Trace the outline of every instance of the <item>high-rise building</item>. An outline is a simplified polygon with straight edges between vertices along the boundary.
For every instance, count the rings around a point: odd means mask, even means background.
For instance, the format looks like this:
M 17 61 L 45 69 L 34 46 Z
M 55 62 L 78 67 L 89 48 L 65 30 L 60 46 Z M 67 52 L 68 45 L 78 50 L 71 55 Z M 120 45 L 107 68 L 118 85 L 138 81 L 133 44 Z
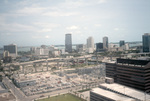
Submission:
M 143 52 L 150 52 L 150 33 L 145 33 L 142 38 L 143 38 L 142 42 L 143 40 Z
M 121 48 L 123 45 L 125 45 L 125 41 L 124 40 L 120 40 L 119 44 Z
M 96 52 L 99 52 L 103 50 L 103 43 L 96 43 Z
M 89 37 L 87 40 L 87 48 L 91 48 L 94 49 L 94 41 L 93 37 Z
M 4 47 L 4 51 L 8 51 L 10 56 L 15 57 L 17 56 L 17 45 L 13 44 L 9 44 L 11 45 L 5 45 Z
M 129 59 L 117 58 L 117 62 L 115 63 L 106 63 L 106 76 L 109 77 L 113 78 L 115 82 L 120 84 L 128 86 L 142 91 L 150 93 L 150 73 L 149 75 L 150 67 L 150 61 L 144 60 L 137 60 Z
M 83 44 L 79 44 L 77 45 L 76 46 L 76 51 L 79 52 L 85 52 L 85 45 Z
M 72 51 L 72 35 L 70 34 L 66 34 L 65 37 L 65 51 L 71 53 Z
M 88 53 L 93 53 L 94 49 L 94 41 L 93 37 L 88 37 L 87 42 L 87 47 Z
M 108 49 L 108 37 L 103 37 L 103 49 Z

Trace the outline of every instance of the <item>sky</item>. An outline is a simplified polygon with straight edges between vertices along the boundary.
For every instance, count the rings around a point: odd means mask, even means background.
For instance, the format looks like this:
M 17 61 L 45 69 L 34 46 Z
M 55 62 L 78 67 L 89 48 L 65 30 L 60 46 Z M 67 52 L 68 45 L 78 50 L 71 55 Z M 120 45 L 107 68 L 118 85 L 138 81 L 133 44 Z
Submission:
M 2 46 L 14 43 L 20 46 L 30 46 L 51 45 L 65 45 L 65 34 L 70 33 L 72 34 L 72 44 L 86 44 L 86 39 L 91 35 L 94 39 L 94 43 L 102 42 L 102 38 L 106 35 L 109 39 L 109 42 L 118 42 L 121 40 L 125 40 L 125 42 L 142 41 L 142 35 L 145 33 L 150 33 L 150 0 L 0 0 L 0 47 L 4 47 Z

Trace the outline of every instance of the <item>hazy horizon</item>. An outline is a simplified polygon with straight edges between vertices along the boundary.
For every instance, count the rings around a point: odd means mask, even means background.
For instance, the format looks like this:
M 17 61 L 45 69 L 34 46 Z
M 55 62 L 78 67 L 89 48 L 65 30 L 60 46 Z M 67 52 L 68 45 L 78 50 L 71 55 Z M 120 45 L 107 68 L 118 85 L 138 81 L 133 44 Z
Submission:
M 43 44 L 48 45 L 65 45 L 65 34 L 70 33 L 72 34 L 72 44 L 85 44 L 86 40 L 89 36 L 93 36 L 94 40 L 94 43 L 102 42 L 102 38 L 106 35 L 109 39 L 109 42 L 118 42 L 121 40 L 125 40 L 125 42 L 142 41 L 142 34 L 150 32 L 150 22 L 149 18 L 150 14 L 150 1 L 148 0 L 117 0 L 60 0 L 62 1 L 44 0 L 45 1 L 39 0 L 1 0 L 0 3 L 0 47 L 3 47 L 3 45 L 7 45 L 13 43 L 17 44 L 19 46 L 39 46 Z

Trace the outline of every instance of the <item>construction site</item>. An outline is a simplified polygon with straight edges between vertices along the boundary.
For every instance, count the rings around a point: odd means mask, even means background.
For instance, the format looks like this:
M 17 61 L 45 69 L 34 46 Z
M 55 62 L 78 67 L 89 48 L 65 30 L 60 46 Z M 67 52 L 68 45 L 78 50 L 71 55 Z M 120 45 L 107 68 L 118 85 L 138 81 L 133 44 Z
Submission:
M 67 61 L 64 65 L 63 62 L 59 62 L 59 63 L 56 61 L 49 63 L 44 62 L 42 63 L 36 63 L 25 65 L 21 65 L 19 71 L 13 74 L 12 78 L 15 85 L 27 96 L 29 96 L 39 94 L 52 92 L 66 89 L 67 91 L 71 90 L 84 89 L 94 87 L 100 83 L 106 82 L 105 81 L 105 64 L 94 65 L 92 66 L 74 68 L 70 68 L 67 63 Z

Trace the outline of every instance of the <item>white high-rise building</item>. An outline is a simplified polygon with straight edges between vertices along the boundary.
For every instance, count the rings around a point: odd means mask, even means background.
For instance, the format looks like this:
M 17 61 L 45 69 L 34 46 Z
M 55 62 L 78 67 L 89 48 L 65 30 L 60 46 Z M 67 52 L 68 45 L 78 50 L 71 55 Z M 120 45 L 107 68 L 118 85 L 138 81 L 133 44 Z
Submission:
M 87 52 L 89 53 L 93 53 L 94 49 L 94 41 L 93 37 L 89 37 L 87 40 Z
M 108 37 L 103 37 L 103 49 L 108 49 Z
M 66 34 L 65 37 L 65 51 L 71 53 L 72 51 L 72 35 L 70 34 Z

